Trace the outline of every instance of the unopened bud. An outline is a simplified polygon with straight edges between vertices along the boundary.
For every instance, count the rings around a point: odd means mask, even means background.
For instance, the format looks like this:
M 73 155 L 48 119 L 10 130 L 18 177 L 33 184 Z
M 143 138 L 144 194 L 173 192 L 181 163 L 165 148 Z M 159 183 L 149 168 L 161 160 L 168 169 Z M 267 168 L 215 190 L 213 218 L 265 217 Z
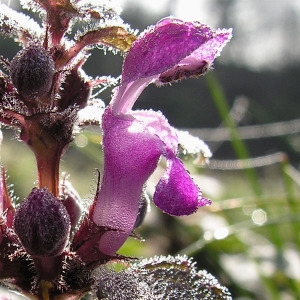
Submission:
M 61 187 L 62 191 L 63 200 L 62 202 L 66 209 L 70 217 L 71 226 L 71 230 L 72 232 L 75 228 L 81 216 L 83 209 L 82 205 L 81 204 L 81 199 L 79 195 L 75 189 L 69 181 L 64 181 Z
M 28 197 L 20 206 L 15 215 L 14 224 L 14 228 L 23 246 L 30 255 L 35 256 L 56 256 L 62 253 L 68 241 L 70 230 L 70 219 L 67 211 L 61 201 L 54 197 L 55 196 L 45 188 L 41 189 L 34 188 Z
M 49 52 L 40 45 L 35 45 L 31 44 L 31 45 L 24 49 L 18 52 L 11 62 L 10 71 L 11 80 L 13 84 L 18 91 L 20 95 L 27 99 L 34 97 L 40 97 L 44 96 L 49 93 L 51 87 L 54 74 L 54 62 Z
M 62 85 L 59 102 L 59 106 L 63 109 L 65 109 L 70 106 L 75 105 L 80 109 L 84 108 L 87 104 L 87 102 L 91 95 L 92 89 L 88 82 L 88 78 L 85 75 L 83 71 L 79 69 L 79 70 L 75 67 L 66 77 Z

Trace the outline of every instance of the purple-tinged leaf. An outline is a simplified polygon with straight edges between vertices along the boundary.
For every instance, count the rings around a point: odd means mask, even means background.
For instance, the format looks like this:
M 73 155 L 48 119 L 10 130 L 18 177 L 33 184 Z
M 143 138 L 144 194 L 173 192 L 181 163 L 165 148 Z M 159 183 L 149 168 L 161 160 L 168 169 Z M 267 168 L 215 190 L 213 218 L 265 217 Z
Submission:
M 118 26 L 111 26 L 109 27 L 100 28 L 93 30 L 89 31 L 82 35 L 77 37 L 75 45 L 66 51 L 56 62 L 56 66 L 62 66 L 70 63 L 77 55 L 81 51 L 86 47 L 90 47 L 92 45 L 99 45 L 107 47 L 111 47 L 115 49 L 120 51 L 127 52 L 130 48 L 132 44 L 136 39 L 136 36 L 133 34 L 128 32 L 125 28 Z

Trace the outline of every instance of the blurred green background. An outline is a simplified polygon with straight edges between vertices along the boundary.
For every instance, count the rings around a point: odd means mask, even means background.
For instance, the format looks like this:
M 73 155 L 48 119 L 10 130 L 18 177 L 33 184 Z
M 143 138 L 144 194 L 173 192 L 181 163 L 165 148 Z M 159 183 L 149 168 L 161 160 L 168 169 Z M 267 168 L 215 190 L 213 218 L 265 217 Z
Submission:
M 202 208 L 192 216 L 181 218 L 171 218 L 153 207 L 138 232 L 146 242 L 130 239 L 119 252 L 123 254 L 146 257 L 162 254 L 187 254 L 195 258 L 199 269 L 207 269 L 231 290 L 234 299 L 243 300 L 249 299 L 284 300 L 300 299 L 300 197 L 299 153 L 300 149 L 300 83 L 300 2 L 291 0 L 183 0 L 146 1 L 120 0 L 123 10 L 122 17 L 134 27 L 142 30 L 167 15 L 188 19 L 199 20 L 215 27 L 232 27 L 234 36 L 215 63 L 214 70 L 206 76 L 159 88 L 152 86 L 147 88 L 136 104 L 135 108 L 150 108 L 163 111 L 172 125 L 183 129 L 187 129 L 207 142 L 214 154 L 209 166 L 199 166 L 186 158 L 187 166 L 204 194 L 214 202 L 210 207 Z M 61 171 L 69 174 L 69 178 L 86 203 L 92 199 L 97 185 L 96 167 L 101 170 L 102 161 L 99 130 L 93 128 L 78 135 L 62 159 Z M 13 184 L 15 196 L 22 200 L 35 185 L 36 173 L 33 156 L 25 145 L 17 141 L 16 134 L 9 130 L 4 130 L 4 140 L 1 150 L 1 160 L 7 171 L 9 184 Z M 83 70 L 91 76 L 110 75 L 117 76 L 121 73 L 122 57 L 108 53 L 104 55 L 100 50 L 94 49 Z M 20 48 L 10 39 L 1 39 L 1 55 L 11 59 Z M 157 179 L 155 173 L 149 182 L 148 192 L 152 192 Z M 107 104 L 110 99 L 110 91 L 106 91 L 100 96 Z M 18 7 L 17 3 L 10 1 L 10 5 Z

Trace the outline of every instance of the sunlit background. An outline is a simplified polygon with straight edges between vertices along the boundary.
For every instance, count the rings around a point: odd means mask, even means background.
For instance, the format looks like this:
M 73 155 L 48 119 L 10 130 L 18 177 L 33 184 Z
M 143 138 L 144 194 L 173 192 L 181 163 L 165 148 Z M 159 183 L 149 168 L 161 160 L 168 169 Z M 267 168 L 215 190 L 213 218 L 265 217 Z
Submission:
M 119 0 L 124 20 L 141 31 L 168 15 L 187 20 L 198 20 L 214 27 L 232 27 L 234 36 L 215 63 L 214 70 L 207 76 L 160 88 L 149 86 L 136 104 L 136 108 L 151 108 L 162 111 L 174 126 L 187 129 L 207 142 L 213 153 L 210 165 L 204 166 L 191 159 L 186 159 L 187 166 L 204 194 L 214 202 L 209 208 L 201 209 L 193 217 L 173 218 L 163 214 L 153 207 L 138 232 L 146 241 L 130 240 L 119 253 L 146 257 L 158 254 L 187 254 L 195 257 L 199 269 L 207 269 L 231 290 L 234 299 L 281 300 L 300 299 L 300 187 L 300 100 L 300 1 L 286 0 Z M 79 134 L 63 158 L 62 168 L 86 202 L 93 197 L 96 186 L 95 168 L 101 169 L 102 160 L 99 131 L 94 128 Z M 16 197 L 23 200 L 35 184 L 36 174 L 33 156 L 20 142 L 16 141 L 12 132 L 6 131 L 1 151 L 2 163 L 6 166 L 9 183 L 14 184 Z M 100 50 L 94 49 L 84 69 L 88 75 L 120 75 L 123 57 L 107 53 L 105 56 Z M 11 59 L 20 48 L 10 39 L 1 39 L 0 49 L 3 56 Z M 149 183 L 148 190 L 150 196 L 157 181 L 155 173 Z M 107 104 L 110 99 L 110 91 L 105 91 L 101 96 Z M 18 2 L 1 0 L 17 8 Z

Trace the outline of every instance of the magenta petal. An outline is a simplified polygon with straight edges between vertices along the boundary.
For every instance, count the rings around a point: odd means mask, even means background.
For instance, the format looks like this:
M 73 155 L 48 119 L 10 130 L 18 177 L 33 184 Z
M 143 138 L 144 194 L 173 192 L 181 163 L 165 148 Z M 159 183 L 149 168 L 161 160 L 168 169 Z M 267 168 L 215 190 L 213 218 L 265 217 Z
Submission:
M 144 32 L 134 43 L 126 57 L 124 62 L 122 76 L 122 85 L 135 80 L 161 74 L 171 68 L 175 67 L 178 63 L 198 49 L 203 52 L 203 59 L 207 59 L 209 66 L 221 50 L 231 37 L 231 30 L 216 30 L 204 24 L 197 22 L 186 22 L 172 18 L 168 18 L 159 22 Z M 200 66 L 204 63 L 200 61 Z
M 93 212 L 93 221 L 108 230 L 101 238 L 99 242 L 99 250 L 106 254 L 114 254 L 132 232 L 137 217 L 141 194 L 146 181 L 155 169 L 161 155 L 166 156 L 168 163 L 167 170 L 158 184 L 154 197 L 155 204 L 164 211 L 172 215 L 187 215 L 196 211 L 198 207 L 207 205 L 211 202 L 203 197 L 180 161 L 176 156 L 178 148 L 178 137 L 176 131 L 168 123 L 162 114 L 151 111 L 132 111 L 133 105 L 145 87 L 152 83 L 163 83 L 172 82 L 182 78 L 201 75 L 209 68 L 224 46 L 231 39 L 231 29 L 216 30 L 206 25 L 196 22 L 186 22 L 172 18 L 166 18 L 142 33 L 132 46 L 124 61 L 121 84 L 116 90 L 111 103 L 104 113 L 102 122 L 103 134 L 104 168 L 102 181 Z
M 210 200 L 203 197 L 198 187 L 193 181 L 188 173 L 185 169 L 183 163 L 177 158 L 175 157 L 169 160 L 166 172 L 160 180 L 156 188 L 153 198 L 155 204 L 163 211 L 168 214 L 176 216 L 189 215 L 195 212 L 198 207 L 204 206 L 210 204 Z
M 164 145 L 157 136 L 149 132 L 145 124 L 131 116 L 125 115 L 114 115 L 109 107 L 103 115 L 103 135 L 104 165 L 103 176 L 100 189 L 94 211 L 93 220 L 96 224 L 112 230 L 104 234 L 99 243 L 100 250 L 106 254 L 114 254 L 120 247 L 131 233 L 137 218 L 140 200 L 144 185 L 148 178 L 153 172 L 162 153 Z

